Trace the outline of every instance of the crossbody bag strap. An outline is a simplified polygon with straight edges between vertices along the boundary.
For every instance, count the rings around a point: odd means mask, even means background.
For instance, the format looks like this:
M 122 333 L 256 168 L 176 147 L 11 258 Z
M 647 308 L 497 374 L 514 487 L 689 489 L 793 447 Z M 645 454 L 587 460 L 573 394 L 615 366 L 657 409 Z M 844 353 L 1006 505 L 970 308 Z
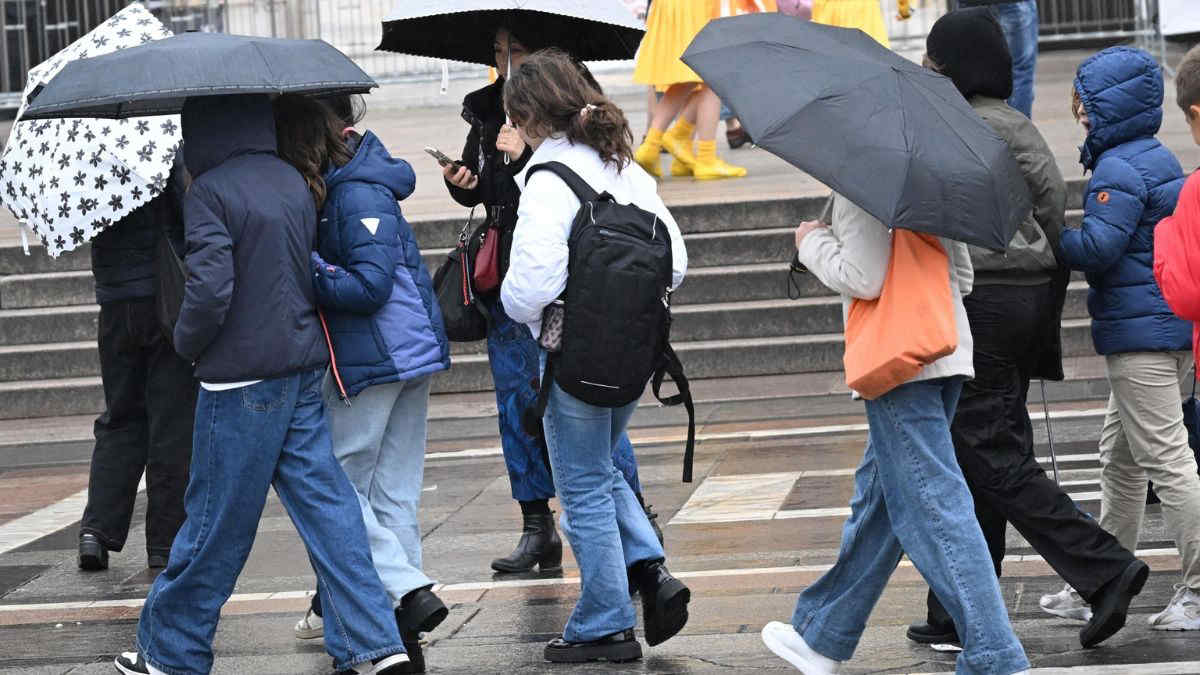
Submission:
M 688 414 L 688 435 L 685 449 L 682 481 L 686 483 L 692 482 L 693 474 L 695 435 L 695 415 L 694 404 L 688 381 L 683 371 L 682 365 L 671 346 L 667 344 L 664 349 L 663 362 L 652 377 L 652 390 L 657 400 L 665 406 L 673 406 L 683 404 Z M 670 376 L 679 393 L 663 399 L 660 392 L 665 375 Z

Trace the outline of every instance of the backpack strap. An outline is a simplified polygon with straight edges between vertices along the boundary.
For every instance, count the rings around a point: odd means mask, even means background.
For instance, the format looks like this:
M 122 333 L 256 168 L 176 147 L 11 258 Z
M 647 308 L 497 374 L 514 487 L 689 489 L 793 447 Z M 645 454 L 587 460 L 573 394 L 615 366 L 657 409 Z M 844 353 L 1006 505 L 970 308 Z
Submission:
M 687 378 L 684 374 L 682 365 L 671 346 L 667 343 L 663 355 L 663 360 L 653 376 L 652 383 L 652 390 L 657 400 L 665 406 L 675 406 L 681 403 L 685 406 L 689 418 L 687 443 L 685 449 L 682 481 L 686 483 L 692 482 L 693 474 L 695 434 L 695 416 L 694 405 Z M 680 393 L 664 399 L 659 392 L 665 375 L 669 375 Z
M 542 420 L 547 407 L 551 384 L 554 379 L 554 375 L 557 368 L 557 353 L 549 353 L 547 357 L 546 367 L 540 381 L 539 391 L 534 403 L 525 409 L 523 416 L 522 425 L 527 434 L 536 438 L 544 438 L 544 433 Z
M 555 161 L 538 164 L 529 168 L 526 175 L 526 185 L 531 176 L 537 171 L 546 170 L 555 174 L 566 184 L 583 203 L 595 201 L 601 196 L 573 170 L 563 163 Z

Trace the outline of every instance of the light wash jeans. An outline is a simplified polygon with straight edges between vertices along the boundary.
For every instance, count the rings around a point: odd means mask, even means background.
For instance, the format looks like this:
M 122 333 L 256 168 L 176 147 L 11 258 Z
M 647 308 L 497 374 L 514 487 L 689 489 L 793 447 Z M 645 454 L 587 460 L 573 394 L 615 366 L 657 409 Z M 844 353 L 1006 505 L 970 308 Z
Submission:
M 227 600 L 251 550 L 269 487 L 273 485 L 305 545 L 320 584 L 325 618 L 325 645 L 338 669 L 404 651 L 390 604 L 373 566 L 354 490 L 333 456 L 321 388 L 323 369 L 263 381 L 246 387 L 217 392 L 200 389 L 196 410 L 190 480 L 185 497 L 186 519 L 175 539 L 167 568 L 157 577 L 144 604 L 137 634 L 138 649 L 152 666 L 169 675 L 208 673 L 213 666 L 212 642 L 222 607 Z
M 619 408 L 607 408 L 590 405 L 564 392 L 553 383 L 543 421 L 555 485 L 564 511 L 561 523 L 580 569 L 581 594 L 562 634 L 568 642 L 586 642 L 632 628 L 636 622 L 636 615 L 628 589 L 627 568 L 642 560 L 663 560 L 665 555 L 642 508 L 621 471 L 613 465 L 613 450 L 619 442 L 637 405 L 636 401 Z
M 963 383 L 958 377 L 908 383 L 866 404 L 870 433 L 864 457 L 855 474 L 855 490 L 836 565 L 800 595 L 792 620 L 793 627 L 816 652 L 840 661 L 850 660 L 865 628 L 866 622 L 902 555 L 906 553 L 953 618 L 964 649 L 957 662 L 958 673 L 1008 675 L 1031 667 L 1011 627 L 987 546 L 974 515 L 972 498 L 956 460 L 949 428 Z
M 1183 581 L 1191 589 L 1200 591 L 1200 479 L 1194 454 L 1190 448 L 1181 406 L 1180 385 L 1190 377 L 1193 356 L 1190 351 L 1173 352 L 1140 352 L 1116 354 L 1105 357 L 1112 392 L 1099 442 L 1102 498 L 1100 525 L 1115 536 L 1124 548 L 1136 550 L 1145 510 L 1147 480 L 1152 481 L 1161 502 L 1163 516 L 1181 554 Z
M 1019 0 L 1015 2 L 1002 3 L 989 5 L 991 12 L 999 23 L 1005 35 L 1012 58 L 1013 82 L 1013 91 L 1008 101 L 1010 106 L 1031 118 L 1034 95 L 1034 83 L 1038 50 L 1039 20 L 1036 0 Z
M 332 378 L 326 376 L 324 390 L 330 421 L 334 454 L 356 490 L 375 568 L 395 608 L 406 593 L 433 583 L 422 571 L 421 534 L 418 519 L 426 445 L 427 415 L 431 376 L 370 386 L 351 399 L 351 407 L 339 400 Z

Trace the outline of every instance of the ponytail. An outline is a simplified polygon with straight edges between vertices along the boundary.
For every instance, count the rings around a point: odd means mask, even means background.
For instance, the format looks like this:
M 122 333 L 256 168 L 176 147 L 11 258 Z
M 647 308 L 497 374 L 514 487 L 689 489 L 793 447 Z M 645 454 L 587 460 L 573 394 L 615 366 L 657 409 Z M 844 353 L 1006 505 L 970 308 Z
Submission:
M 563 51 L 553 48 L 540 51 L 528 57 L 516 72 L 510 74 L 504 88 L 505 107 L 513 121 L 535 136 L 547 137 L 555 133 L 563 134 L 572 143 L 583 144 L 595 150 L 606 164 L 612 165 L 619 171 L 631 162 L 633 136 L 627 120 L 619 107 L 602 94 L 589 72 Z

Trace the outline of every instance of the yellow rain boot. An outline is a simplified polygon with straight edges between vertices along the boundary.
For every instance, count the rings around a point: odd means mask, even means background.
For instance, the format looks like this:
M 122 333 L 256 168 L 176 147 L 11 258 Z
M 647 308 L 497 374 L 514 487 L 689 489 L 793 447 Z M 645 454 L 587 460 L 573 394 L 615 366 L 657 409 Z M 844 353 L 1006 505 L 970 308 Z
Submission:
M 694 125 L 680 117 L 663 136 L 663 147 L 674 156 L 670 170 L 671 175 L 679 177 L 692 175 L 695 159 L 693 148 L 692 136 L 694 132 Z
M 660 163 L 660 155 L 663 144 L 663 132 L 651 127 L 642 143 L 634 153 L 634 160 L 651 175 L 657 178 L 662 178 L 662 171 Z
M 694 177 L 698 180 L 707 180 L 742 177 L 747 174 L 746 168 L 728 164 L 716 156 L 716 141 L 699 141 L 697 145 L 696 161 L 693 171 Z

